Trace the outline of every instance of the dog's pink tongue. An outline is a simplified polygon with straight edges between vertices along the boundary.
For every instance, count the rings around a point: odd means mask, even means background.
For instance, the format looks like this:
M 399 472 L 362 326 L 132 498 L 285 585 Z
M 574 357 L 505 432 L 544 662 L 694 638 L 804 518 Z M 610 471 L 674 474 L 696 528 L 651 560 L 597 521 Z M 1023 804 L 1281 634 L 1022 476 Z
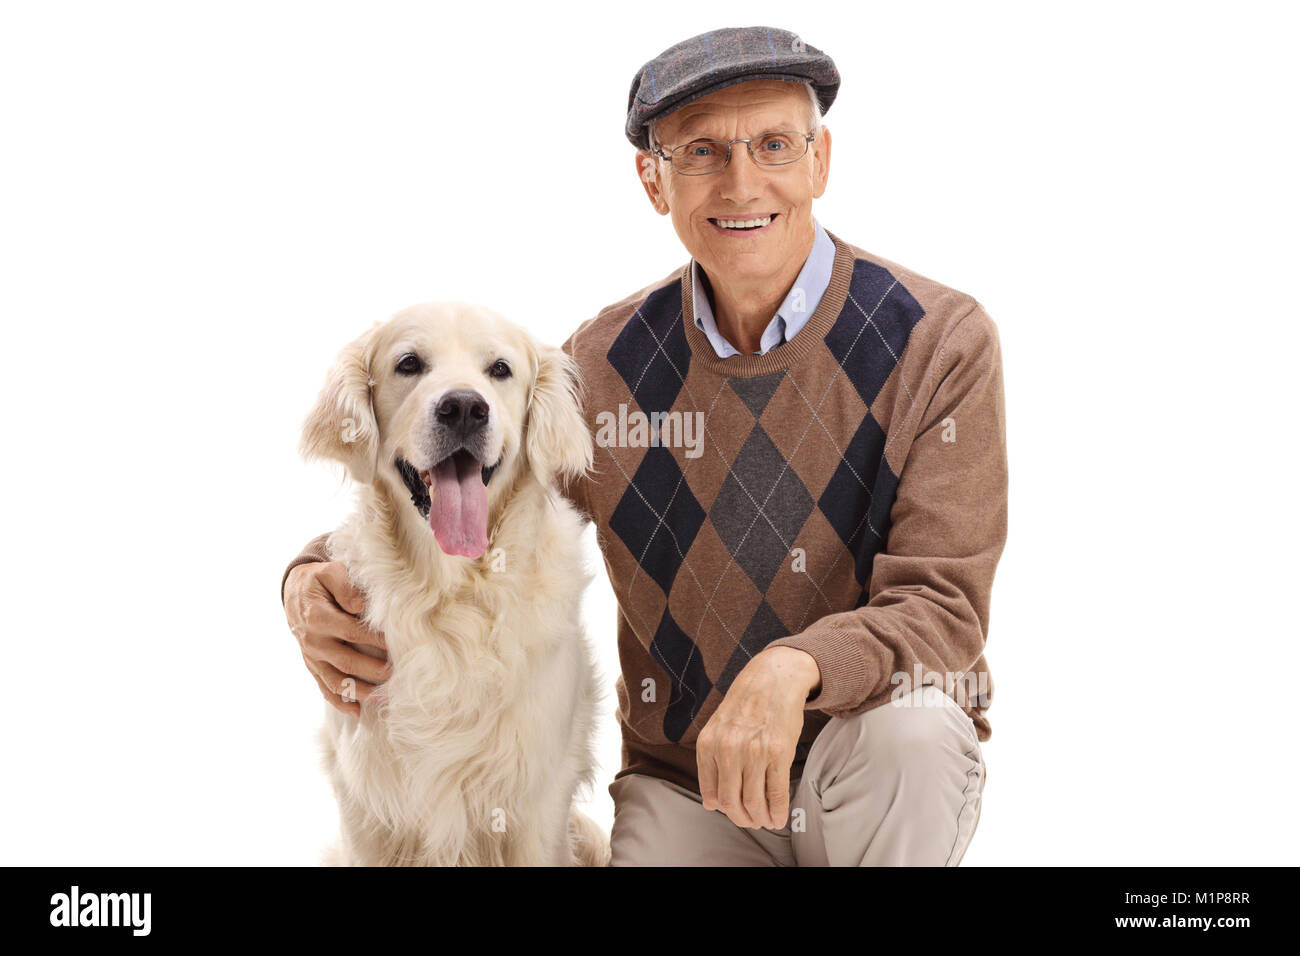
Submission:
M 430 512 L 430 526 L 439 545 L 446 554 L 475 558 L 483 554 L 487 547 L 487 527 L 486 487 L 482 482 L 480 463 L 465 455 L 452 455 L 435 469 Z

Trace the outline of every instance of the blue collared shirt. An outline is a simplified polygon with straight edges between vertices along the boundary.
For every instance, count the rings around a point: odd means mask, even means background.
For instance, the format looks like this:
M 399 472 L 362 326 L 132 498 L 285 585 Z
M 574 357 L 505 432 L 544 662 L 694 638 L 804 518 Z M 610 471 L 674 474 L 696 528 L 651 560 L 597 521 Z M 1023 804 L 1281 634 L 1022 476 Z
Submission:
M 790 291 L 779 307 L 776 314 L 762 334 L 757 354 L 761 355 L 791 338 L 803 328 L 820 302 L 830 282 L 835 253 L 834 243 L 815 218 L 816 234 L 812 250 Z M 724 358 L 741 353 L 718 332 L 711 304 L 703 289 L 698 264 L 692 258 L 691 269 L 693 287 L 692 298 L 697 326 L 708 338 L 718 356 Z

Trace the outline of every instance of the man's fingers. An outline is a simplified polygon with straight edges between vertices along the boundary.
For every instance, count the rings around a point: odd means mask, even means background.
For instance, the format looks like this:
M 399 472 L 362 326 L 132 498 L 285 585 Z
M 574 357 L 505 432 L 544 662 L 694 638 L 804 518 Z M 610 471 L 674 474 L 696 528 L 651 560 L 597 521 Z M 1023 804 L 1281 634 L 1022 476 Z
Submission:
M 324 698 L 328 702 L 342 713 L 356 717 L 360 717 L 360 703 L 344 701 L 339 695 L 332 692 L 319 675 L 312 671 L 312 675 L 319 687 Z
M 375 685 L 342 672 L 325 661 L 317 660 L 315 664 L 315 672 L 330 690 L 347 701 L 358 701 L 364 703 L 375 690 Z
M 772 823 L 772 828 L 779 829 L 786 825 L 789 808 L 789 762 L 783 767 L 780 761 L 775 761 L 767 765 L 766 780 L 767 801 Z
M 743 805 L 754 827 L 767 828 L 772 826 L 767 803 L 767 766 L 761 751 L 757 751 L 743 770 L 742 791 Z
M 738 826 L 751 827 L 752 823 L 742 801 L 743 766 L 735 749 L 723 742 L 718 757 L 718 794 L 719 808 Z
M 345 639 L 352 643 L 368 645 L 386 651 L 386 642 L 383 633 L 372 629 L 359 619 L 354 618 Z
M 317 656 L 325 656 L 342 670 L 364 676 L 368 679 L 381 680 L 387 679 L 387 675 L 379 671 L 352 671 L 349 664 L 325 653 L 335 647 L 347 647 L 343 642 L 373 645 L 377 635 L 382 640 L 378 632 L 372 631 L 352 616 L 330 604 L 323 604 L 315 608 L 313 621 L 304 643 L 313 649 Z M 383 659 L 367 658 L 372 661 L 378 661 L 382 667 L 387 658 L 386 651 Z M 382 642 L 378 647 L 383 651 Z
M 330 593 L 336 603 L 346 611 L 354 615 L 360 615 L 365 609 L 365 594 L 354 586 L 347 574 L 345 565 L 341 562 L 326 562 L 319 570 L 317 577 Z
M 369 656 L 339 641 L 327 638 L 316 641 L 309 640 L 309 646 L 317 660 L 326 662 L 344 674 L 359 678 L 374 684 L 382 683 L 390 678 L 392 674 L 391 666 L 388 662 Z
M 697 765 L 698 779 L 703 806 L 709 810 L 718 810 L 717 786 L 718 776 L 717 767 L 712 755 L 711 749 L 701 751 L 697 749 Z
M 345 566 L 340 563 L 331 563 L 323 566 L 320 576 L 321 586 L 331 600 L 313 609 L 321 625 L 316 629 L 353 643 L 363 644 L 386 650 L 386 642 L 383 633 L 372 629 L 357 617 L 364 611 L 364 594 L 353 587 L 346 575 Z M 330 630 L 324 631 L 325 622 L 329 622 Z

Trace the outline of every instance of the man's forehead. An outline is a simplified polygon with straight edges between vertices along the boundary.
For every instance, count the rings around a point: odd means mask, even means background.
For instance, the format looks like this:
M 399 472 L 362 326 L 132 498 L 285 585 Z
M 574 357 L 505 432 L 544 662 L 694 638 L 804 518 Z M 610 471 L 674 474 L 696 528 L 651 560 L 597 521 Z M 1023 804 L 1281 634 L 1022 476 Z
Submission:
M 679 132 L 689 132 L 738 115 L 743 123 L 778 121 L 785 123 L 795 120 L 795 127 L 803 123 L 803 114 L 799 111 L 809 103 L 803 84 L 758 82 L 750 84 L 741 84 L 718 91 L 684 106 L 660 120 L 660 128 L 669 127 Z

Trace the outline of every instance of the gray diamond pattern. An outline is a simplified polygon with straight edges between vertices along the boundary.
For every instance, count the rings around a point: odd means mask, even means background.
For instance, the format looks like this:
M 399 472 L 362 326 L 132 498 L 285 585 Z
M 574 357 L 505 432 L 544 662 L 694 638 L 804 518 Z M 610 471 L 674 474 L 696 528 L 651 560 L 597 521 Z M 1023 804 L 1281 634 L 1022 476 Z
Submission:
M 762 426 L 756 423 L 741 449 L 710 510 L 709 516 L 719 536 L 736 562 L 749 576 L 761 593 L 766 591 L 815 505 L 805 485 L 793 469 L 789 467 Z

